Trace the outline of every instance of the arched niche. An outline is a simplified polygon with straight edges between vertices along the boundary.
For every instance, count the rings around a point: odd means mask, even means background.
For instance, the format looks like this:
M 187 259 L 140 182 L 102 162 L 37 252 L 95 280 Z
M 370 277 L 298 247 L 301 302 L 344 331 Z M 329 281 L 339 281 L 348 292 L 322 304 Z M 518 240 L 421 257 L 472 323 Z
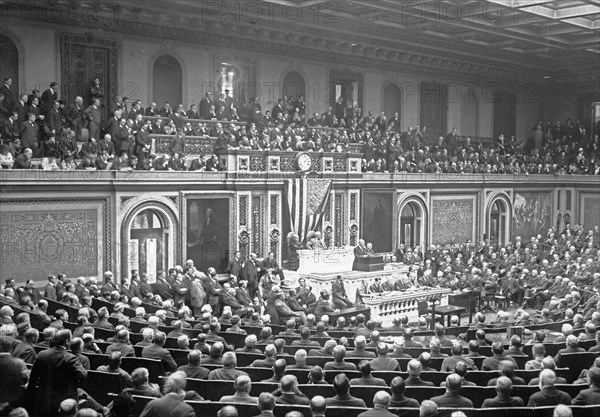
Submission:
M 383 104 L 382 108 L 386 116 L 389 120 L 393 118 L 395 113 L 398 113 L 401 119 L 401 114 L 402 98 L 401 91 L 397 84 L 391 82 L 386 84 L 383 91 Z
M 178 104 L 183 104 L 182 96 L 183 86 L 183 79 L 182 68 L 178 60 L 174 57 L 170 55 L 160 55 L 155 61 L 153 65 L 153 94 L 152 99 L 160 108 L 167 100 L 171 105 L 171 107 L 176 108 Z

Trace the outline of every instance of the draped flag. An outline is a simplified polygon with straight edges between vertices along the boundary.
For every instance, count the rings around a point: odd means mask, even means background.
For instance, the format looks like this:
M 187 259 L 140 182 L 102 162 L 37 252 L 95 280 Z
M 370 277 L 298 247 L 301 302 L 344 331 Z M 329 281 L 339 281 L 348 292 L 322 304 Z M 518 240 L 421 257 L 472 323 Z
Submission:
M 304 241 L 308 232 L 316 230 L 321 222 L 326 207 L 329 200 L 332 188 L 332 180 L 306 178 L 296 179 L 286 180 L 286 186 L 287 202 L 291 228 L 299 237 L 301 242 Z

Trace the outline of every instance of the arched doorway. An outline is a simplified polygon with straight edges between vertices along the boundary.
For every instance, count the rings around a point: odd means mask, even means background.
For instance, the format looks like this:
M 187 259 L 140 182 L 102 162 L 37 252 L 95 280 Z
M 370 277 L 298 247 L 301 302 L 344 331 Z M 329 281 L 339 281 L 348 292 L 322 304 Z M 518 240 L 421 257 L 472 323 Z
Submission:
M 503 198 L 498 198 L 493 201 L 488 211 L 487 228 L 487 236 L 491 245 L 503 245 L 508 241 L 507 237 L 508 229 L 508 208 Z
M 287 97 L 293 102 L 299 97 L 305 95 L 305 81 L 302 75 L 295 71 L 289 71 L 285 76 L 283 82 L 283 86 L 282 95 Z
M 157 103 L 160 108 L 164 102 L 168 101 L 175 110 L 178 104 L 182 104 L 182 69 L 177 59 L 170 55 L 163 55 L 156 59 L 153 68 L 153 101 Z
M 12 89 L 15 95 L 14 100 L 18 99 L 17 95 L 19 90 L 19 55 L 18 50 L 14 42 L 6 36 L 0 34 L 0 57 L 2 57 L 0 60 L 0 82 L 3 82 L 4 79 L 9 78 L 13 80 Z
M 423 211 L 420 205 L 413 201 L 410 201 L 401 208 L 399 238 L 399 244 L 403 244 L 407 247 L 423 246 L 425 238 L 425 221 Z
M 466 136 L 478 136 L 478 97 L 474 94 L 466 95 L 468 94 L 463 95 L 461 103 L 461 120 L 460 129 L 461 135 Z
M 388 120 L 394 117 L 395 113 L 401 114 L 401 105 L 402 103 L 401 92 L 398 86 L 394 83 L 390 83 L 385 86 L 383 97 L 383 110 Z
M 145 209 L 137 214 L 131 222 L 129 240 L 128 263 L 129 261 L 128 270 L 137 269 L 140 274 L 145 273 L 152 277 L 151 281 L 157 277 L 157 271 L 168 269 L 169 239 L 170 230 L 168 224 L 165 220 L 160 212 L 150 209 Z

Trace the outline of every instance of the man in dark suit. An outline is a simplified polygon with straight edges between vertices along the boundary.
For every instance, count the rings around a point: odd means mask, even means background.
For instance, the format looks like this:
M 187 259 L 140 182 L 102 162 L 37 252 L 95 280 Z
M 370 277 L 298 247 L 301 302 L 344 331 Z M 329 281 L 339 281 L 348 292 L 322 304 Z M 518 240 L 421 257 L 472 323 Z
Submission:
M 54 101 L 51 106 L 46 115 L 46 122 L 49 130 L 58 136 L 62 133 L 63 125 L 62 114 L 60 109 L 60 105 L 58 101 Z
M 323 315 L 328 315 L 335 312 L 335 309 L 331 305 L 329 301 L 330 295 L 328 291 L 325 289 L 320 292 L 321 295 L 319 299 L 316 304 L 314 314 L 317 320 L 320 320 Z
M 343 373 L 339 373 L 341 374 L 336 375 L 333 382 L 333 387 L 336 394 L 333 398 L 326 398 L 326 404 L 329 408 L 331 406 L 342 407 L 367 407 L 363 399 L 353 397 L 349 393 L 350 385 L 348 377 Z
M 421 380 L 420 375 L 422 371 L 423 366 L 419 360 L 413 359 L 408 362 L 407 368 L 409 376 L 405 382 L 406 386 L 434 386 L 433 382 Z
M 373 401 L 374 407 L 367 411 L 360 413 L 357 417 L 393 417 L 396 415 L 388 411 L 388 408 L 391 402 L 391 395 L 384 391 L 379 391 L 373 396 Z
M 151 150 L 151 146 L 152 142 L 149 136 L 150 121 L 146 120 L 143 124 L 141 128 L 135 135 L 135 139 L 136 153 L 138 157 L 139 162 L 142 163 L 147 159 L 149 155 Z
M 339 309 L 349 308 L 355 305 L 348 299 L 344 285 L 344 279 L 342 275 L 338 275 L 336 280 L 332 284 L 332 301 L 334 306 Z
M 431 398 L 432 401 L 436 403 L 438 407 L 459 408 L 473 408 L 473 402 L 467 398 L 460 395 L 460 390 L 462 387 L 462 378 L 457 374 L 453 373 L 446 378 L 446 393 L 442 395 Z
M 399 376 L 392 378 L 390 386 L 392 394 L 391 402 L 390 406 L 395 407 L 410 407 L 419 408 L 419 402 L 415 399 L 404 396 L 406 386 L 403 378 Z
M 234 257 L 229 263 L 227 268 L 227 272 L 231 275 L 229 276 L 238 280 L 241 274 L 243 264 L 241 260 L 241 253 L 240 251 L 236 251 L 234 255 Z
M 211 92 L 207 92 L 204 98 L 200 101 L 199 106 L 199 114 L 202 120 L 209 120 L 211 119 L 210 108 L 214 105 Z
M 164 383 L 164 391 L 165 395 L 161 398 L 154 399 L 147 404 L 139 417 L 161 417 L 165 416 L 176 417 L 195 417 L 194 409 L 184 401 L 186 394 L 185 388 L 186 386 L 186 376 L 184 372 L 178 371 L 169 376 Z
M 273 408 L 274 410 L 276 400 L 272 393 L 264 392 L 259 395 L 258 400 L 258 409 L 262 413 L 255 417 L 274 417 Z
M 248 261 L 244 262 L 241 273 L 241 279 L 248 281 L 248 291 L 251 298 L 254 298 L 258 289 L 259 279 L 258 274 L 260 267 L 255 253 L 251 253 Z
M 54 107 L 54 102 L 58 100 L 58 92 L 57 94 L 58 83 L 52 82 L 47 90 L 44 91 L 41 97 L 40 104 L 41 113 L 47 116 Z
M 275 274 L 279 276 L 281 280 L 284 280 L 283 271 L 279 267 L 277 260 L 274 257 L 274 252 L 269 252 L 266 258 L 264 258 L 261 264 L 261 276 L 266 274 L 270 269 Z
M 482 408 L 517 407 L 523 407 L 524 403 L 523 399 L 519 397 L 511 397 L 510 395 L 512 391 L 513 385 L 512 381 L 507 377 L 503 376 L 498 378 L 495 385 L 495 389 L 497 393 L 496 397 L 492 398 L 485 399 Z
M 221 290 L 217 281 L 217 274 L 215 269 L 211 267 L 207 270 L 208 274 L 203 277 L 201 281 L 205 291 L 207 298 L 206 302 L 211 306 L 213 314 L 218 316 L 220 312 L 220 300 Z
M 353 264 L 353 268 L 351 269 L 355 270 L 356 268 L 357 261 L 357 257 L 363 257 L 367 255 L 367 250 L 365 245 L 365 241 L 363 239 L 359 239 L 358 244 L 358 246 L 354 248 L 354 254 L 355 258 Z
M 27 94 L 23 94 L 19 99 L 15 101 L 13 107 L 13 111 L 16 111 L 18 114 L 18 124 L 20 127 L 20 124 L 27 120 Z M 5 99 L 6 101 L 6 96 Z
M 8 142 L 12 142 L 16 138 L 20 137 L 18 125 L 18 113 L 13 111 L 12 110 L 10 116 L 6 120 L 0 134 L 5 143 Z
M 588 383 L 590 387 L 589 389 L 581 390 L 579 394 L 572 400 L 572 405 L 596 405 L 600 404 L 600 368 L 596 367 L 591 367 L 588 372 Z
M 101 288 L 101 294 L 103 295 L 115 291 L 119 292 L 119 290 L 114 281 L 114 275 L 109 271 L 108 271 L 104 273 L 104 282 Z
M 3 84 L 0 88 L 0 92 L 4 97 L 4 102 L 8 109 L 12 109 L 15 105 L 15 101 L 16 93 L 12 86 L 13 80 L 10 78 L 5 78 Z
M 564 404 L 571 405 L 571 398 L 569 394 L 563 391 L 557 390 L 555 387 L 556 377 L 555 372 L 549 369 L 544 369 L 540 374 L 540 391 L 533 394 L 529 399 L 527 407 L 534 407 Z
M 80 96 L 76 97 L 74 102 L 69 108 L 66 114 L 67 121 L 69 128 L 75 132 L 77 140 L 80 141 L 81 139 L 81 133 L 83 125 L 84 118 L 83 107 L 83 100 Z
M 445 142 L 446 147 L 448 151 L 448 154 L 451 156 L 455 155 L 457 151 L 457 139 L 458 137 L 456 128 L 453 128 L 451 132 L 446 135 Z
M 87 122 L 86 125 L 89 130 L 89 137 L 92 138 L 100 139 L 100 127 L 102 120 L 102 114 L 100 100 L 98 99 L 94 99 L 91 105 L 85 109 L 84 113 Z
M 52 275 L 48 277 L 48 282 L 45 287 L 44 290 L 44 294 L 45 298 L 47 298 L 51 300 L 57 301 L 57 297 L 56 286 L 58 282 L 58 280 L 56 276 Z
M 39 128 L 36 122 L 36 117 L 34 113 L 28 113 L 28 120 L 21 125 L 20 132 L 20 136 L 23 148 L 29 148 L 35 153 L 38 148 L 39 134 Z
M 143 348 L 142 353 L 142 357 L 152 359 L 158 359 L 162 362 L 165 372 L 173 372 L 177 369 L 177 365 L 173 359 L 170 353 L 164 346 L 166 339 L 166 334 L 163 332 L 157 332 L 154 337 L 152 344 Z
M 160 295 L 163 300 L 172 299 L 171 286 L 166 280 L 166 275 L 165 271 L 159 271 L 158 277 L 155 283 L 151 284 L 152 288 L 154 294 Z
M 38 354 L 31 371 L 28 392 L 33 400 L 30 407 L 38 413 L 44 415 L 54 415 L 58 409 L 61 402 L 68 398 L 77 398 L 77 388 L 87 376 L 87 372 L 75 356 L 67 351 L 67 343 L 71 338 L 71 330 L 59 330 L 53 338 L 54 348 L 42 351 Z

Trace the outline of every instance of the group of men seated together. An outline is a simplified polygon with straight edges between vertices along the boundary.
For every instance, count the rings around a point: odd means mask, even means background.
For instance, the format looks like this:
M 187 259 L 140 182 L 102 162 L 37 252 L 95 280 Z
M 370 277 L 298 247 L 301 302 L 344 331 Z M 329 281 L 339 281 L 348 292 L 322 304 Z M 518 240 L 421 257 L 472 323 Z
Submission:
M 600 235 L 598 226 L 586 233 L 582 226 L 567 227 L 560 234 L 553 228 L 549 229 L 545 237 L 540 234 L 527 241 L 519 237 L 509 244 L 499 247 L 483 241 L 477 246 L 469 242 L 465 244 L 433 245 L 423 253 L 417 246 L 413 249 L 400 245 L 391 260 L 410 265 L 407 276 L 383 281 L 376 279 L 373 283 L 363 282 L 357 293 L 358 303 L 366 294 L 405 290 L 409 288 L 430 287 L 444 287 L 456 291 L 474 291 L 480 294 L 483 310 L 496 310 L 501 303 L 506 309 L 511 305 L 522 307 L 532 304 L 536 310 L 549 309 L 552 313 L 551 319 L 558 314 L 564 315 L 576 307 L 587 317 L 592 314 L 599 299 L 600 281 Z M 361 240 L 355 252 L 365 245 Z
M 263 412 L 276 404 L 311 404 L 298 385 L 299 370 L 304 370 L 310 384 L 331 384 L 336 394 L 324 399 L 323 407 L 354 404 L 364 407 L 364 399 L 352 397 L 354 385 L 381 385 L 385 392 L 376 394 L 373 401 L 378 416 L 387 407 L 419 405 L 410 399 L 410 387 L 445 383 L 446 394 L 431 399 L 439 407 L 470 407 L 474 398 L 462 386 L 471 385 L 478 371 L 499 371 L 482 384 L 496 387 L 497 397 L 486 399 L 485 406 L 516 406 L 524 403 L 510 395 L 513 386 L 535 385 L 541 388 L 523 402 L 528 406 L 563 404 L 600 404 L 598 360 L 574 382 L 582 390 L 561 392 L 563 357 L 566 353 L 600 352 L 600 289 L 598 228 L 585 234 L 582 228 L 567 228 L 559 236 L 551 229 L 545 238 L 538 236 L 525 243 L 518 237 L 515 242 L 499 249 L 487 244 L 431 247 L 399 287 L 397 282 L 374 282 L 361 286 L 354 302 L 349 299 L 342 276 L 316 296 L 303 278 L 294 286 L 286 278 L 271 252 L 264 260 L 251 253 L 246 261 L 237 251 L 224 274 L 218 275 L 214 268 L 199 272 L 192 261 L 159 273 L 155 283 L 134 271 L 118 285 L 112 272 L 106 272 L 100 280 L 80 277 L 72 283 L 65 275 L 51 276 L 42 291 L 31 279 L 18 288 L 13 279 L 7 279 L 0 292 L 0 366 L 13 372 L 12 377 L 0 379 L 0 401 L 15 407 L 24 405 L 42 415 L 55 413 L 64 398 L 83 400 L 98 413 L 112 412 L 107 404 L 99 404 L 80 387 L 90 368 L 89 354 L 108 355 L 100 371 L 119 374 L 122 389 L 162 398 L 149 404 L 142 415 L 161 417 L 166 407 L 189 410 L 183 400 L 220 400 L 207 393 L 185 392 L 186 378 L 236 381 L 224 402 L 255 402 Z M 397 318 L 391 327 L 383 327 L 380 320 L 369 320 L 363 314 L 329 321 L 330 314 L 359 304 L 364 293 L 376 293 L 419 286 L 441 286 L 482 291 L 484 303 L 491 304 L 499 293 L 522 307 L 511 313 L 503 308 L 492 321 L 479 311 L 470 326 L 462 326 L 458 317 L 451 317 L 452 332 L 437 323 L 433 337 L 427 333 L 428 323 L 424 317 L 411 324 L 406 314 Z M 123 370 L 121 360 L 132 357 L 160 360 L 169 377 L 161 392 L 148 382 L 147 369 Z M 270 397 L 249 397 L 252 382 L 257 382 L 256 368 L 272 368 L 273 374 L 267 381 L 280 385 Z M 505 346 L 497 336 L 497 329 L 525 326 L 523 337 L 514 335 Z M 561 334 L 555 339 L 556 351 L 547 352 L 554 336 L 542 327 L 562 320 Z M 525 380 L 517 374 L 519 369 L 541 371 L 537 378 Z M 187 365 L 174 361 L 175 352 L 187 351 Z M 392 380 L 380 380 L 379 371 L 398 372 Z M 414 254 L 401 247 L 395 256 L 407 259 Z M 429 371 L 449 373 L 443 382 Z M 348 372 L 329 379 L 328 372 Z M 24 363 L 32 364 L 30 375 Z
M 128 320 L 120 321 L 103 352 L 99 349 L 93 325 L 84 324 L 73 332 L 64 328 L 64 312 L 43 331 L 43 341 L 37 329 L 30 325 L 28 312 L 14 317 L 11 306 L 4 306 L 0 311 L 0 363 L 9 375 L 0 380 L 0 403 L 6 402 L 5 409 L 24 406 L 35 415 L 53 415 L 66 398 L 77 399 L 86 409 L 84 416 L 129 416 L 132 411 L 131 394 L 156 398 L 146 405 L 141 415 L 153 417 L 197 415 L 187 401 L 218 401 L 231 404 L 255 404 L 263 413 L 280 404 L 307 405 L 314 411 L 326 412 L 327 407 L 366 407 L 365 397 L 359 388 L 367 386 L 381 387 L 372 400 L 374 407 L 361 416 L 387 416 L 387 408 L 417 408 L 436 411 L 426 415 L 435 416 L 438 408 L 473 408 L 476 392 L 466 388 L 476 385 L 472 378 L 480 371 L 496 371 L 476 380 L 482 385 L 495 388 L 495 395 L 490 395 L 481 403 L 482 408 L 560 405 L 600 405 L 600 357 L 573 382 L 560 376 L 562 354 L 586 352 L 579 344 L 590 340 L 588 352 L 600 352 L 600 312 L 580 330 L 565 321 L 563 335 L 555 340 L 559 349 L 554 357 L 547 354 L 543 331 L 535 332 L 529 357 L 519 336 L 511 336 L 508 348 L 500 341 L 490 342 L 486 334 L 485 314 L 477 314 L 476 338 L 467 342 L 446 336 L 444 326 L 437 323 L 434 336 L 419 336 L 423 342 L 413 340 L 419 329 L 403 317 L 390 328 L 382 328 L 378 321 L 366 321 L 364 316 L 353 317 L 348 324 L 342 317 L 332 326 L 325 315 L 318 322 L 312 316 L 302 325 L 291 318 L 277 335 L 267 323 L 255 317 L 240 327 L 239 317 L 226 314 L 217 317 L 207 305 L 200 322 L 204 324 L 192 347 L 185 331 L 192 326 L 184 320 L 172 321 L 168 335 L 160 330 L 161 318 L 153 315 L 146 320 L 141 316 L 134 318 L 144 325 L 140 342 L 132 344 Z M 96 370 L 118 375 L 119 387 L 105 387 L 110 392 L 121 393 L 111 404 L 100 404 L 80 387 L 90 371 L 90 354 L 106 354 L 108 362 Z M 162 388 L 149 382 L 149 370 L 139 366 L 130 373 L 122 369 L 123 358 L 136 356 L 136 347 L 141 347 L 141 357 L 160 360 L 167 375 Z M 221 326 L 233 331 L 244 331 L 260 325 L 259 336 L 248 334 L 241 347 L 229 346 L 222 336 Z M 233 381 L 227 394 L 214 394 L 222 391 L 207 385 L 201 393 L 185 389 L 188 380 Z M 177 337 L 178 351 L 187 350 L 187 363 L 178 365 L 165 345 L 168 337 Z M 435 387 L 445 387 L 445 393 L 437 392 L 428 400 L 411 398 L 412 387 Z M 514 386 L 537 386 L 525 400 L 512 392 Z M 528 381 L 517 374 L 519 363 L 524 363 L 524 371 L 541 371 Z M 257 395 L 251 384 L 258 382 L 271 391 Z M 328 385 L 318 392 L 330 395 L 314 396 L 315 390 L 303 387 L 311 385 Z M 261 368 L 272 370 L 271 376 L 257 379 Z M 227 415 L 237 415 L 236 406 L 220 410 Z M 481 356 L 482 347 L 490 347 L 490 356 Z M 288 354 L 285 348 L 290 338 L 293 351 Z M 412 357 L 404 350 L 417 351 L 418 357 Z M 247 365 L 238 367 L 238 360 L 243 357 Z M 25 363 L 33 364 L 29 373 Z M 348 335 L 337 338 L 341 331 Z
M 111 104 L 103 94 L 87 94 L 91 98 L 86 104 L 80 95 L 71 104 L 58 100 L 60 86 L 54 82 L 43 93 L 36 89 L 30 94 L 18 94 L 12 86 L 12 79 L 5 79 L 0 99 L 0 168 L 31 169 L 31 157 L 44 157 L 42 169 L 187 170 L 185 159 L 187 136 L 216 138 L 212 154 L 234 150 L 262 150 L 333 152 L 348 152 L 350 144 L 362 145 L 364 172 L 536 174 L 600 174 L 600 141 L 597 134 L 592 138 L 580 122 L 537 122 L 529 137 L 519 142 L 513 136 L 507 140 L 502 134 L 491 147 L 471 142 L 469 138 L 460 144 L 457 129 L 440 138 L 431 138 L 426 126 L 417 124 L 401 130 L 399 113 L 389 118 L 382 112 L 376 116 L 370 110 L 366 115 L 358 106 L 346 105 L 343 100 L 328 108 L 326 112 L 306 118 L 304 98 L 283 97 L 269 110 L 264 112 L 256 99 L 246 103 L 237 102 L 229 92 L 219 93 L 217 98 L 211 92 L 187 110 L 180 104 L 173 108 L 167 101 L 160 109 L 155 102 L 144 108 L 142 101 L 119 97 Z M 210 154 L 198 158 L 191 170 L 220 170 L 217 157 Z M 171 136 L 167 148 L 153 155 L 151 134 Z M 93 84 L 91 90 L 104 92 L 103 86 Z

